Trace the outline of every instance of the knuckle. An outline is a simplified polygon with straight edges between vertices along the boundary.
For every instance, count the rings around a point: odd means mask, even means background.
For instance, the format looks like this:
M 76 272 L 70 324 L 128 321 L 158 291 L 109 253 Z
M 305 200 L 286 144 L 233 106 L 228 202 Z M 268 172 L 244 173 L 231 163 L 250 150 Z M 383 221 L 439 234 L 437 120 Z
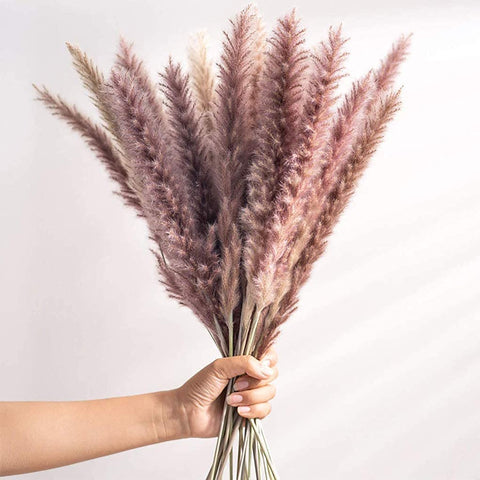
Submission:
M 271 407 L 269 403 L 264 403 L 266 404 L 259 405 L 257 408 L 257 417 L 262 419 L 266 417 L 270 412 L 271 411 Z
M 212 363 L 213 370 L 216 372 L 223 372 L 224 366 L 224 359 L 220 358 L 216 358 Z
M 253 391 L 245 391 L 247 392 L 242 392 L 242 396 L 243 398 L 242 403 L 246 405 L 250 405 L 256 403 L 255 400 L 255 392 Z
M 251 355 L 245 355 L 245 359 L 246 363 L 248 366 L 253 367 L 255 365 L 256 359 Z
M 268 385 L 264 385 L 266 386 L 262 387 L 255 392 L 255 403 L 259 403 L 264 402 L 270 399 L 271 397 L 271 391 Z
M 244 357 L 243 355 L 244 361 L 244 367 L 246 371 L 251 371 L 255 370 L 256 363 L 257 361 L 253 356 L 249 355 L 245 355 Z

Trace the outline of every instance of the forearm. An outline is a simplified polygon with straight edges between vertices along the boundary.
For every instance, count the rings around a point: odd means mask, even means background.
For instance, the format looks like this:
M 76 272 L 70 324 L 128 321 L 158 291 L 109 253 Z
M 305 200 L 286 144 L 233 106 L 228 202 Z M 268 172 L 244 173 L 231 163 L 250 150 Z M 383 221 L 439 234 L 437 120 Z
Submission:
M 65 402 L 0 402 L 0 475 L 19 474 L 62 466 L 126 450 L 186 436 L 186 425 L 177 401 L 175 390 L 171 391 L 97 400 Z

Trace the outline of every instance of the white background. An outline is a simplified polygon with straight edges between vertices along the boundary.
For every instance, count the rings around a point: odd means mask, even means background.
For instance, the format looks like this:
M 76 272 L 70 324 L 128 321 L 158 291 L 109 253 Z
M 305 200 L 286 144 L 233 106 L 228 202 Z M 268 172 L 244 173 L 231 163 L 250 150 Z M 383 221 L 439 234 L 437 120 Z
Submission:
M 281 374 L 272 414 L 264 423 L 282 479 L 375 480 L 471 480 L 480 478 L 480 257 L 480 160 L 478 150 L 480 7 L 478 1 L 421 1 L 339 0 L 332 2 L 297 0 L 298 14 L 304 18 L 310 44 L 324 38 L 329 25 L 343 22 L 345 34 L 350 35 L 348 68 L 354 79 L 376 64 L 402 32 L 414 32 L 412 53 L 401 73 L 404 104 L 341 221 L 302 296 L 300 308 L 285 327 L 278 344 Z M 220 1 L 0 1 L 0 315 L 0 400 L 64 400 L 101 398 L 175 388 L 217 355 L 210 338 L 190 312 L 167 299 L 158 281 L 145 225 L 111 193 L 113 186 L 102 166 L 68 127 L 53 117 L 34 98 L 31 82 L 44 83 L 91 114 L 93 110 L 70 63 L 64 41 L 80 45 L 107 72 L 112 63 L 120 33 L 133 42 L 154 76 L 166 63 L 169 52 L 184 62 L 188 33 L 204 27 L 210 31 L 213 53 L 217 55 L 222 32 L 231 16 L 246 4 Z M 29 476 L 33 479 L 203 479 L 212 458 L 214 440 L 184 440 L 131 451 Z M 269 26 L 293 5 L 290 1 L 258 2 Z

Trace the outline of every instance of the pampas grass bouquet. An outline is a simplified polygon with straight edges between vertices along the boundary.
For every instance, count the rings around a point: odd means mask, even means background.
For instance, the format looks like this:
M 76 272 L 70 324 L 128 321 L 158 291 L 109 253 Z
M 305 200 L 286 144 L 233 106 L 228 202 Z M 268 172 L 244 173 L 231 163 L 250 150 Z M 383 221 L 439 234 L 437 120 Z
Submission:
M 91 120 L 73 106 L 44 87 L 35 87 L 40 100 L 84 138 L 118 187 L 116 193 L 147 223 L 160 279 L 171 297 L 191 309 L 208 331 L 223 357 L 249 354 L 259 357 L 276 341 L 281 326 L 297 307 L 299 290 L 308 279 L 314 263 L 323 253 L 330 235 L 400 104 L 400 91 L 393 83 L 409 46 L 409 37 L 400 37 L 378 65 L 353 82 L 345 95 L 338 96 L 339 81 L 343 83 L 346 40 L 340 27 L 331 27 L 321 40 L 307 47 L 306 34 L 295 11 L 285 14 L 268 31 L 256 8 L 250 5 L 233 18 L 224 34 L 221 56 L 216 62 L 209 57 L 204 33 L 195 35 L 189 47 L 189 69 L 170 59 L 158 77 L 153 79 L 131 45 L 122 38 L 111 70 L 105 76 L 81 49 L 67 43 L 73 64 L 98 111 L 98 120 Z M 240 417 L 235 408 L 225 404 L 220 431 L 207 480 L 234 479 L 279 479 L 260 420 Z M 227 385 L 227 394 L 232 391 L 234 379 Z

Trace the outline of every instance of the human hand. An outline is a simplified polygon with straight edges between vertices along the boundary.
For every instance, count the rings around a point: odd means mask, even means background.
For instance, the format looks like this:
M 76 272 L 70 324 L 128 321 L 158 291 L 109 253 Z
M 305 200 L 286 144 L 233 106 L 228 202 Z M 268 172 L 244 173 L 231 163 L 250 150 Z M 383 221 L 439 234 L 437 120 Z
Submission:
M 270 400 L 275 396 L 275 389 L 271 383 L 278 375 L 276 352 L 271 348 L 260 360 L 269 362 L 269 366 L 250 356 L 240 356 L 217 359 L 195 375 L 178 389 L 121 397 L 91 400 L 58 402 L 0 402 L 0 439 L 7 438 L 5 442 L 0 441 L 0 476 L 25 473 L 53 468 L 160 442 L 189 437 L 213 437 L 219 434 L 225 395 L 225 388 L 230 378 L 236 378 L 236 388 L 229 398 L 233 407 L 249 407 L 248 411 L 237 410 L 240 415 L 247 418 L 263 418 L 271 411 Z M 236 395 L 242 395 L 242 400 L 234 401 Z
M 252 356 L 240 356 L 220 358 L 209 364 L 176 390 L 176 399 L 184 416 L 185 436 L 190 437 L 213 437 L 218 436 L 220 428 L 225 394 L 224 390 L 228 383 L 229 379 L 236 377 L 233 393 L 228 396 L 228 404 L 236 407 L 239 415 L 246 418 L 263 418 L 271 412 L 270 400 L 275 396 L 275 387 L 270 383 L 278 377 L 277 356 L 275 350 L 270 348 L 259 361 Z

